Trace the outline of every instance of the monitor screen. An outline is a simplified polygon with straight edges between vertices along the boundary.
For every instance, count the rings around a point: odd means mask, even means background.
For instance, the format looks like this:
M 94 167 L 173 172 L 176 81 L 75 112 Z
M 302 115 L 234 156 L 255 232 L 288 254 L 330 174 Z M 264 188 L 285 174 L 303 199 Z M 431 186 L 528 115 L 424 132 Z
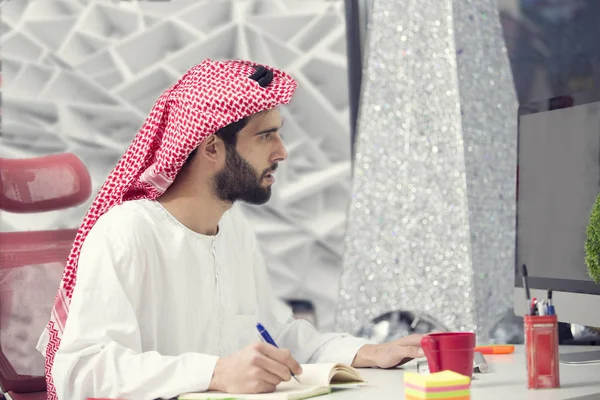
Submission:
M 541 289 L 551 288 L 559 291 L 600 295 L 600 286 L 590 278 L 585 261 L 585 250 L 586 230 L 593 205 L 600 190 L 600 92 L 561 97 L 520 107 L 519 115 L 517 214 L 516 264 L 519 268 L 523 264 L 527 265 L 530 287 Z M 522 287 L 520 278 L 514 283 Z

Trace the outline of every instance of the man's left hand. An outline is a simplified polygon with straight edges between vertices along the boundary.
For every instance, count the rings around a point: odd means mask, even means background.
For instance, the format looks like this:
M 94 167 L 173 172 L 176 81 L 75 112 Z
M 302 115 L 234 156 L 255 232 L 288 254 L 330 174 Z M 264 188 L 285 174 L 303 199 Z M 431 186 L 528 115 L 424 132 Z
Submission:
M 391 368 L 404 364 L 415 358 L 419 358 L 425 356 L 420 344 L 421 338 L 425 335 L 413 334 L 387 343 L 372 345 L 365 345 L 359 349 L 352 363 L 352 367 L 368 367 Z

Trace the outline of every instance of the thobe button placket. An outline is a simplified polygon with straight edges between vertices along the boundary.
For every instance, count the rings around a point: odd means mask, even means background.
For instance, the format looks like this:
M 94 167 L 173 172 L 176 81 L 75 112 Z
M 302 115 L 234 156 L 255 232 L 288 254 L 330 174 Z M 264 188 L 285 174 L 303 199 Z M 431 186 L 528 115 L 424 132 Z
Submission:
M 215 237 L 211 237 L 211 252 L 213 256 L 214 267 L 215 281 L 215 291 L 217 302 L 217 312 L 218 334 L 218 351 L 220 356 L 226 355 L 227 349 L 223 344 L 224 334 L 224 322 L 223 307 L 221 299 L 221 291 L 219 277 L 219 264 L 216 251 L 216 241 Z

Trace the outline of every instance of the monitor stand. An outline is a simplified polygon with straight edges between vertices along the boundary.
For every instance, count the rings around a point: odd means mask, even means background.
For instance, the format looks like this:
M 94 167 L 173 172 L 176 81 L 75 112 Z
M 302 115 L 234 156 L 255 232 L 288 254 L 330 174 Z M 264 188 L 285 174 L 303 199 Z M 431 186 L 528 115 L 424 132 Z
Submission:
M 559 353 L 559 361 L 564 364 L 579 364 L 596 363 L 600 363 L 600 350 L 596 350 L 592 351 L 575 352 L 565 353 Z

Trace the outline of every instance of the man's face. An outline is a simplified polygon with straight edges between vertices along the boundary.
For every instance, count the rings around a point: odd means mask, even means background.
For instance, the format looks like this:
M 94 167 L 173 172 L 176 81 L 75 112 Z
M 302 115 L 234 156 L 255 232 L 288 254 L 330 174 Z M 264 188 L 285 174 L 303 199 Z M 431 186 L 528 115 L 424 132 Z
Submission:
M 271 197 L 271 187 L 275 180 L 273 175 L 279 163 L 287 158 L 287 153 L 279 134 L 282 123 L 281 115 L 276 108 L 263 113 L 252 116 L 245 127 L 237 134 L 236 148 L 227 148 L 224 167 L 214 176 L 214 190 L 219 199 L 232 203 L 239 200 L 252 204 L 265 204 Z

